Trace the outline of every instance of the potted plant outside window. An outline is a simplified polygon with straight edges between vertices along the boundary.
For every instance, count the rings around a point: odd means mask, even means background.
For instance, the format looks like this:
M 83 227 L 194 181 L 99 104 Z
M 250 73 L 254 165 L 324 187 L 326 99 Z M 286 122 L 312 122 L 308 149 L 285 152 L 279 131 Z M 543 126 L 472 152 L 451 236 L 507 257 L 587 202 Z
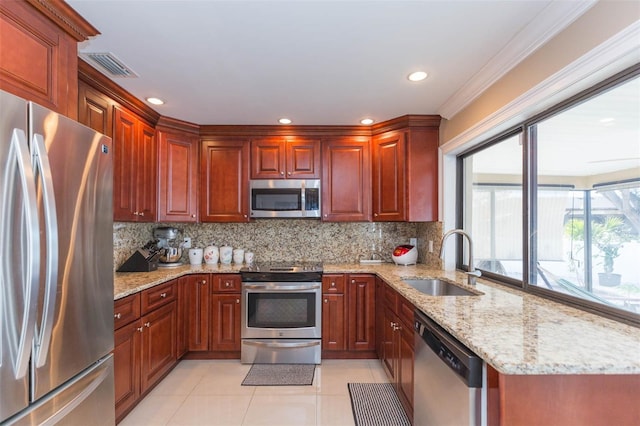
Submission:
M 598 253 L 594 257 L 602 258 L 603 272 L 598 273 L 599 284 L 605 286 L 616 286 L 620 284 L 621 280 L 621 275 L 614 272 L 614 261 L 620 255 L 620 251 L 626 242 L 634 241 L 634 236 L 620 217 L 614 216 L 607 216 L 601 221 L 592 221 L 591 230 L 591 240 L 593 245 L 598 249 Z M 574 219 L 566 224 L 566 231 L 573 240 L 584 241 L 584 220 L 580 219 Z

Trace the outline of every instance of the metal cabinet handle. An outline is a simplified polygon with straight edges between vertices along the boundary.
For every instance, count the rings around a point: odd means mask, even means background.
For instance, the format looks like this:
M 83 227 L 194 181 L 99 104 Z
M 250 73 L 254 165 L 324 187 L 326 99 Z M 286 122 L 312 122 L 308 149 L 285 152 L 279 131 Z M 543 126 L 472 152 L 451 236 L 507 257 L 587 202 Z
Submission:
M 121 313 L 116 313 L 114 316 L 115 319 L 120 319 L 121 317 Z
M 353 279 L 352 278 L 351 283 L 355 284 L 357 282 L 355 281 L 357 280 Z
M 140 216 L 144 216 L 144 212 L 140 212 L 139 214 Z
M 324 299 L 324 303 L 328 303 L 328 299 Z
M 374 213 L 374 217 L 377 217 L 378 215 L 378 213 Z
M 192 218 L 196 218 L 196 215 L 194 214 L 191 215 Z
M 203 284 L 203 285 L 207 283 L 207 281 L 206 280 L 202 280 L 201 284 Z
M 150 328 L 150 322 L 146 322 L 144 325 L 145 327 Z
M 165 292 L 161 293 L 160 296 L 161 298 L 165 298 L 167 297 L 167 293 Z
M 230 287 L 231 283 L 227 281 L 225 281 L 225 287 Z
M 143 332 L 143 327 L 138 327 L 136 330 L 139 332 Z
M 240 303 L 240 299 L 236 299 L 236 304 L 239 304 Z
M 335 287 L 336 286 L 335 282 L 331 282 L 331 287 Z
M 284 171 L 282 171 L 281 170 L 280 175 L 284 175 Z
M 288 172 L 288 175 L 290 176 L 293 174 L 290 172 Z

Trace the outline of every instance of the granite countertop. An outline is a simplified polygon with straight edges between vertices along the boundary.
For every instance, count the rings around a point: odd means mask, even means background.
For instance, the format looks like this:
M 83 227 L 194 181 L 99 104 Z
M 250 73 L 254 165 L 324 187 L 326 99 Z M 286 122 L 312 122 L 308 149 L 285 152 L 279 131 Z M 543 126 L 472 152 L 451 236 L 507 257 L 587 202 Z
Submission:
M 460 286 L 468 288 L 465 275 L 460 272 L 429 269 L 422 265 L 398 266 L 389 263 L 377 265 L 345 264 L 324 264 L 324 273 L 366 273 L 377 274 L 417 307 L 497 370 L 504 374 L 640 374 L 640 329 L 481 279 L 473 289 L 480 296 L 427 296 L 402 282 L 402 278 L 428 278 L 443 277 L 457 282 Z M 169 280 L 191 273 L 238 273 L 239 266 L 186 266 L 143 273 L 115 273 L 115 300 Z

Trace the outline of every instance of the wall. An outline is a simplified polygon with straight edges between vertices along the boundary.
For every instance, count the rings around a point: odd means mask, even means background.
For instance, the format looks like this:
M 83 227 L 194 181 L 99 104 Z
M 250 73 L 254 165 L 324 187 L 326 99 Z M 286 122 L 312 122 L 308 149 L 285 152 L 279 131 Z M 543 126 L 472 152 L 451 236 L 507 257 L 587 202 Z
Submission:
M 184 236 L 192 237 L 192 246 L 203 247 L 212 243 L 219 246 L 227 244 L 255 252 L 256 261 L 306 260 L 321 261 L 328 263 L 350 263 L 357 262 L 360 255 L 369 256 L 372 249 L 380 252 L 385 261 L 391 262 L 391 252 L 396 245 L 409 243 L 409 238 L 418 237 L 419 261 L 439 269 L 440 263 L 437 251 L 442 233 L 442 226 L 439 222 L 419 223 L 387 222 L 381 223 L 354 222 L 350 223 L 328 223 L 317 220 L 287 220 L 265 219 L 244 223 L 174 224 L 160 224 L 114 223 L 114 269 L 118 268 L 134 251 L 152 240 L 152 230 L 158 226 L 174 226 L 182 231 Z M 428 253 L 428 240 L 434 241 L 434 253 Z
M 574 22 L 504 76 L 470 104 L 449 120 L 443 120 L 440 129 L 440 144 L 443 145 L 477 125 L 534 87 L 564 68 L 577 61 L 583 56 L 622 31 L 637 23 L 640 18 L 640 4 L 636 1 L 600 1 Z M 530 116 L 545 109 L 545 105 L 539 104 L 539 110 L 532 109 L 526 116 Z M 518 121 L 524 117 L 516 117 Z M 549 103 L 554 101 L 549 98 Z

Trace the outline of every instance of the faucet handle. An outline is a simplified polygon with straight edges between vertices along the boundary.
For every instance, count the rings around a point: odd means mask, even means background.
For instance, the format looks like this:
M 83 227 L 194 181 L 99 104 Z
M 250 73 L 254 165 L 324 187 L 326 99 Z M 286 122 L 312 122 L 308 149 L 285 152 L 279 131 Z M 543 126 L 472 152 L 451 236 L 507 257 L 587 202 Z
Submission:
M 465 272 L 466 274 L 470 276 L 481 277 L 482 273 L 480 270 L 475 270 L 473 271 Z

